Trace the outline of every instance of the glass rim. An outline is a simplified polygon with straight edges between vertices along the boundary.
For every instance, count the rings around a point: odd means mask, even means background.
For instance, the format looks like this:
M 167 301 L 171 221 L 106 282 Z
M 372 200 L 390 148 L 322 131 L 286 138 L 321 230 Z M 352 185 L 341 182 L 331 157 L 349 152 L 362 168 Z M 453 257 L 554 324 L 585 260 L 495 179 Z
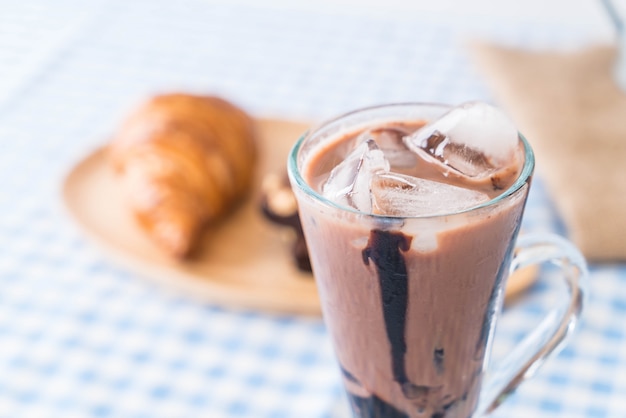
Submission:
M 333 209 L 356 214 L 382 220 L 397 219 L 422 219 L 446 217 L 471 212 L 495 205 L 505 200 L 522 188 L 533 173 L 535 164 L 535 159 L 533 150 L 526 138 L 518 130 L 518 136 L 523 145 L 525 160 L 519 175 L 513 184 L 501 194 L 489 200 L 474 206 L 451 212 L 413 216 L 378 214 L 361 211 L 357 209 L 339 204 L 325 197 L 306 182 L 298 166 L 298 155 L 305 141 L 321 130 L 348 117 L 369 111 L 394 107 L 403 108 L 432 107 L 432 108 L 450 109 L 454 106 L 444 104 L 423 102 L 404 102 L 400 103 L 393 103 L 364 107 L 344 113 L 309 129 L 303 133 L 292 147 L 288 157 L 288 175 L 292 181 L 298 188 L 317 201 Z

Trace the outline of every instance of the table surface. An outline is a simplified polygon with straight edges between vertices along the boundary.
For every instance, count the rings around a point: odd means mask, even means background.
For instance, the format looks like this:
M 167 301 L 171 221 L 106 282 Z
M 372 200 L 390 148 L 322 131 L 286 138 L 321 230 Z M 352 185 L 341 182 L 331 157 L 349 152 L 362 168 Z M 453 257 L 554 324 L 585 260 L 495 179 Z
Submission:
M 111 261 L 82 236 L 63 211 L 59 187 L 66 171 L 80 158 L 105 140 L 117 122 L 136 102 L 155 92 L 177 90 L 214 93 L 228 97 L 256 116 L 319 120 L 361 106 L 386 102 L 423 101 L 455 103 L 471 99 L 492 100 L 488 91 L 462 49 L 465 41 L 474 36 L 529 48 L 573 48 L 596 37 L 588 25 L 505 21 L 486 17 L 445 19 L 442 15 L 406 14 L 399 18 L 384 14 L 258 6 L 251 2 L 229 2 L 142 0 L 54 1 L 0 2 L 0 417 L 268 417 L 332 418 L 341 395 L 340 382 L 326 330 L 319 319 L 244 312 L 195 302 L 156 286 Z M 560 354 L 553 358 L 495 413 L 494 417 L 626 417 L 626 269 L 625 265 L 591 265 L 590 301 L 576 336 Z M 493 358 L 500 358 L 540 319 L 553 301 L 554 288 L 544 284 L 535 286 L 521 303 L 508 308 L 498 327 Z M 566 232 L 537 176 L 524 220 L 524 230 Z

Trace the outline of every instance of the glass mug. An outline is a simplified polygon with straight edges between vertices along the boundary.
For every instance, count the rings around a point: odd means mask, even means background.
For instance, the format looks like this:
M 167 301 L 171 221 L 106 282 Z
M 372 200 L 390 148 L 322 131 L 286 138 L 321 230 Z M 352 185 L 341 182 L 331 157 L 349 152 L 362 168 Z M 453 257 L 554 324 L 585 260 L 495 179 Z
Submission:
M 375 126 L 391 121 L 430 121 L 449 110 L 449 106 L 426 104 L 393 104 L 359 110 L 342 116 L 306 133 L 296 143 L 289 156 L 288 173 L 296 198 L 322 306 L 323 317 L 330 334 L 354 417 L 365 418 L 386 417 L 464 418 L 484 416 L 493 410 L 525 379 L 531 376 L 549 355 L 555 353 L 573 329 L 582 310 L 587 272 L 585 260 L 574 246 L 562 238 L 546 234 L 517 237 L 534 167 L 534 156 L 528 142 L 521 136 L 525 159 L 521 173 L 513 185 L 500 195 L 474 208 L 435 216 L 407 217 L 369 214 L 335 204 L 315 190 L 303 173 L 313 157 L 344 133 L 362 126 Z M 513 270 L 547 262 L 556 263 L 570 295 L 496 367 L 489 366 L 489 355 L 497 317 L 501 314 L 506 279 Z

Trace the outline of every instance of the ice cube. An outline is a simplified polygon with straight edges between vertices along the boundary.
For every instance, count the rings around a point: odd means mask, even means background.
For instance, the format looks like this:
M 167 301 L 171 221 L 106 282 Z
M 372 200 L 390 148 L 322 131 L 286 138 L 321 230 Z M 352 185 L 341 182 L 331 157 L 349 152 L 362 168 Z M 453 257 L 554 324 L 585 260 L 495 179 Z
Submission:
M 488 195 L 477 191 L 433 181 L 396 173 L 380 172 L 374 175 L 371 182 L 372 208 L 375 213 L 396 216 L 430 216 L 456 212 L 471 208 L 489 200 Z
M 480 178 L 485 177 L 512 162 L 518 147 L 519 138 L 517 130 L 509 118 L 498 109 L 483 102 L 467 102 L 451 110 L 438 119 L 429 123 L 411 135 L 403 139 L 407 147 L 419 154 L 425 153 L 449 167 L 466 176 Z
M 389 170 L 389 164 L 384 155 L 373 139 L 368 139 L 359 145 L 339 164 L 332 170 L 328 178 L 321 188 L 323 196 L 338 204 L 351 207 L 363 212 L 371 213 L 372 205 L 370 193 L 371 181 L 375 173 Z
M 396 170 L 409 169 L 415 167 L 417 159 L 414 153 L 410 151 L 404 143 L 403 138 L 411 133 L 409 130 L 400 126 L 395 126 L 391 125 L 367 130 L 360 134 L 356 139 L 356 143 L 359 144 L 369 139 L 374 140 L 379 148 L 383 151 L 385 157 L 389 162 L 392 170 Z

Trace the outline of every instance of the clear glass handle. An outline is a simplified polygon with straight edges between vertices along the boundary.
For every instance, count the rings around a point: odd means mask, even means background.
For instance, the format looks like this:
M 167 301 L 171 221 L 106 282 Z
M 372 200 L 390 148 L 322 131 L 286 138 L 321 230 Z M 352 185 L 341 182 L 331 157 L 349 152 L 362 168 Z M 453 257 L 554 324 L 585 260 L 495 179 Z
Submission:
M 586 285 L 588 274 L 586 263 L 579 251 L 568 241 L 555 235 L 539 234 L 529 234 L 518 239 L 515 256 L 511 265 L 511 272 L 524 267 L 535 264 L 552 263 L 558 266 L 567 285 L 570 297 L 559 306 L 551 310 L 545 319 L 528 335 L 496 366 L 488 370 L 483 387 L 476 416 L 485 416 L 495 410 L 520 383 L 533 375 L 548 357 L 557 353 L 562 348 L 565 341 L 575 328 L 586 298 Z

